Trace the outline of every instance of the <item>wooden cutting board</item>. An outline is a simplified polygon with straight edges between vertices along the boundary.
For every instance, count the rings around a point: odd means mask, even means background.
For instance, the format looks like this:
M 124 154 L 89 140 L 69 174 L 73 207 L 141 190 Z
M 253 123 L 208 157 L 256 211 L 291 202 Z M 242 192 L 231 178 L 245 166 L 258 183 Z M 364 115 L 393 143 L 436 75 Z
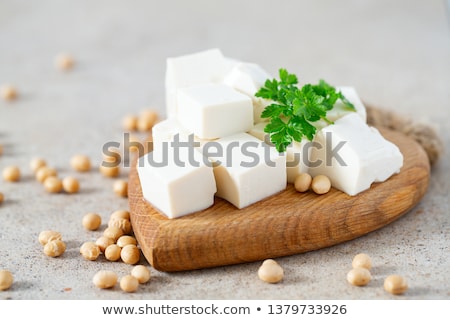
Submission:
M 296 254 L 328 247 L 359 237 L 389 224 L 407 212 L 419 202 L 426 192 L 429 183 L 430 169 L 428 158 L 420 145 L 413 140 L 400 133 L 380 128 L 382 134 L 399 147 L 404 156 L 404 165 L 400 172 L 383 183 L 376 183 L 368 190 L 352 197 L 334 189 L 324 195 L 317 195 L 312 192 L 297 193 L 291 184 L 282 192 L 248 207 L 239 210 L 224 200 L 216 198 L 213 206 L 205 210 L 177 219 L 167 219 L 144 200 L 136 168 L 132 165 L 129 178 L 129 203 L 133 230 L 144 255 L 148 261 L 155 269 L 168 272 L 206 268 L 261 260 Z

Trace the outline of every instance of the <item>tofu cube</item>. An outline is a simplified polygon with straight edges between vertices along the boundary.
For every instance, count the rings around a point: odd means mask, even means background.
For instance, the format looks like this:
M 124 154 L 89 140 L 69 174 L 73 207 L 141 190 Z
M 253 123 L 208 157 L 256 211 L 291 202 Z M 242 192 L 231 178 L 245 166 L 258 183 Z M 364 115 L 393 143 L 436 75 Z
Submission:
M 166 112 L 168 118 L 176 116 L 177 111 L 176 96 L 178 89 L 202 84 L 213 83 L 221 83 L 225 75 L 230 69 L 234 63 L 223 56 L 222 52 L 219 49 L 215 48 L 190 54 L 168 58 L 166 62 L 165 87 L 166 91 Z
M 214 175 L 216 180 L 217 190 L 216 196 L 225 199 L 235 206 L 240 209 L 255 203 L 279 192 L 286 189 L 286 160 L 284 155 L 278 153 L 275 148 L 268 145 L 256 138 L 246 133 L 240 133 L 202 144 L 200 149 L 204 156 L 211 160 L 214 164 Z
M 213 139 L 220 138 L 240 132 L 245 132 L 250 130 L 253 125 L 253 109 L 251 99 L 245 95 L 223 84 L 209 84 L 179 89 L 177 96 L 178 110 L 177 119 L 182 125 L 201 139 Z
M 242 62 L 236 64 L 231 70 L 224 78 L 223 83 L 249 96 L 253 96 L 264 84 L 267 79 L 272 79 L 273 77 L 271 75 L 258 65 L 254 63 L 248 63 Z
M 365 122 L 367 122 L 367 116 L 366 109 L 357 92 L 354 87 L 346 86 L 337 86 L 336 89 L 342 93 L 348 101 L 349 101 L 355 106 L 356 112 L 361 118 Z M 354 111 L 349 111 L 347 107 L 340 101 L 341 100 L 337 101 L 332 110 L 329 111 L 327 115 L 331 121 L 335 121 L 340 118 Z
M 346 86 L 337 86 L 336 89 L 342 93 L 346 98 L 349 101 L 355 106 L 356 112 L 361 118 L 365 122 L 367 122 L 367 116 L 366 109 L 354 87 Z M 336 121 L 344 116 L 355 112 L 349 109 L 343 104 L 341 100 L 338 100 L 330 111 L 327 112 L 327 118 L 331 121 Z M 320 120 L 313 123 L 316 128 L 321 129 L 329 125 L 326 121 Z
M 153 150 L 162 149 L 164 144 L 168 144 L 176 139 L 180 141 L 190 142 L 193 147 L 194 140 L 193 133 L 188 130 L 182 126 L 176 118 L 170 118 L 162 121 L 156 124 L 152 128 L 152 134 Z
M 211 163 L 205 158 L 194 148 L 168 148 L 167 150 L 150 152 L 138 159 L 137 168 L 144 198 L 156 209 L 162 214 L 171 219 L 180 217 L 206 209 L 213 205 L 216 187 L 213 170 Z
M 263 110 L 269 105 L 273 102 L 264 98 L 255 97 L 255 93 L 262 87 L 267 79 L 272 79 L 273 77 L 257 64 L 240 62 L 242 63 L 237 63 L 225 77 L 223 83 L 249 96 L 252 100 L 254 111 L 254 122 L 258 123 L 266 120 L 260 117 Z
M 386 140 L 374 127 L 369 127 L 357 113 L 352 112 L 339 119 L 332 125 L 327 126 L 316 133 L 311 150 L 309 173 L 313 176 L 321 174 L 329 177 L 333 187 L 353 196 L 365 190 L 369 189 L 372 183 L 385 181 L 394 174 L 399 172 L 403 164 L 403 156 L 397 146 Z

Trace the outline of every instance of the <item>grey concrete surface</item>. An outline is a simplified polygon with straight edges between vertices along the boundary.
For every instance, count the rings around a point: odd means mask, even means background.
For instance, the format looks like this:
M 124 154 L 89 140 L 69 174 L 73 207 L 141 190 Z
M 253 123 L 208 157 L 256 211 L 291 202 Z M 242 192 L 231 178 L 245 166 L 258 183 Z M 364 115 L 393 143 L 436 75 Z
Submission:
M 392 224 L 355 240 L 326 249 L 277 259 L 285 271 L 285 280 L 277 285 L 262 283 L 256 275 L 260 262 L 187 272 L 167 273 L 152 270 L 153 279 L 135 293 L 125 294 L 120 289 L 102 290 L 94 287 L 91 280 L 97 270 L 109 268 L 122 276 L 130 272 L 131 266 L 102 259 L 94 262 L 84 260 L 79 253 L 79 247 L 84 241 L 97 239 L 106 225 L 96 232 L 84 231 L 80 220 L 86 212 L 99 212 L 106 221 L 112 211 L 128 208 L 127 200 L 114 195 L 111 188 L 113 180 L 100 175 L 95 167 L 100 163 L 102 147 L 107 141 L 120 141 L 123 133 L 120 120 L 128 113 L 137 113 L 144 108 L 156 108 L 164 118 L 164 76 L 165 58 L 217 47 L 230 57 L 258 63 L 273 74 L 281 66 L 299 75 L 301 82 L 314 82 L 322 78 L 335 85 L 353 85 L 366 102 L 435 124 L 448 148 L 450 140 L 450 35 L 447 2 L 438 0 L 364 1 L 235 1 L 121 1 L 1 0 L 0 5 L 0 84 L 13 83 L 18 89 L 21 97 L 11 104 L 0 100 L 0 143 L 6 147 L 0 159 L 0 168 L 13 164 L 20 166 L 24 177 L 17 183 L 0 182 L 0 190 L 5 196 L 5 202 L 0 205 L 0 269 L 9 269 L 16 279 L 10 290 L 0 292 L 0 299 L 450 299 L 449 200 L 450 187 L 449 156 L 447 152 L 433 169 L 429 190 L 418 206 Z M 73 195 L 46 193 L 34 179 L 28 164 L 33 156 L 43 157 L 64 176 L 73 175 L 81 180 L 81 193 Z M 367 252 L 373 259 L 373 281 L 366 287 L 353 287 L 345 281 L 353 256 L 360 252 Z M 46 229 L 60 230 L 68 248 L 63 256 L 55 259 L 45 256 L 37 240 L 39 232 Z M 410 288 L 403 296 L 391 296 L 382 290 L 383 279 L 393 272 L 408 278 Z M 69 167 L 69 159 L 76 152 L 91 156 L 95 168 L 89 173 L 76 173 Z M 61 51 L 72 53 L 77 64 L 72 71 L 63 74 L 54 68 L 54 57 Z M 125 179 L 128 171 L 124 168 L 121 176 Z

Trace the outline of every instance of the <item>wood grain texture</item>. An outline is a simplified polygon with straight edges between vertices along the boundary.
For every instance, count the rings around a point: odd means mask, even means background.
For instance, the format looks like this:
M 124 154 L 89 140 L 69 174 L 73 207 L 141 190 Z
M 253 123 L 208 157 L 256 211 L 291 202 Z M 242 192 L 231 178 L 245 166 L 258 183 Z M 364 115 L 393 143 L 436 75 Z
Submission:
M 168 272 L 206 268 L 261 260 L 302 253 L 335 245 L 359 237 L 389 224 L 413 208 L 425 194 L 429 183 L 430 169 L 428 158 L 419 144 L 401 133 L 379 128 L 383 135 L 399 147 L 404 156 L 404 165 L 400 172 L 383 183 L 376 183 L 368 190 L 352 197 L 334 189 L 325 195 L 317 195 L 312 192 L 297 193 L 291 184 L 282 192 L 241 210 L 237 209 L 224 200 L 216 198 L 213 206 L 205 210 L 177 219 L 167 219 L 144 200 L 137 171 L 134 166 L 130 169 L 129 186 L 129 203 L 133 230 L 145 257 L 155 269 Z

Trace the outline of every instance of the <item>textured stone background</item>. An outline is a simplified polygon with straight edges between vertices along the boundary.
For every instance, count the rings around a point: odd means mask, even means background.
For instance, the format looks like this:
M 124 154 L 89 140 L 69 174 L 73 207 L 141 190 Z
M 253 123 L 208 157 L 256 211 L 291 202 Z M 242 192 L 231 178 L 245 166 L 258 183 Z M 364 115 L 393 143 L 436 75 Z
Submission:
M 258 63 L 274 75 L 280 66 L 298 74 L 301 82 L 315 82 L 322 77 L 334 85 L 353 85 L 368 103 L 436 124 L 446 145 L 449 146 L 450 70 L 450 37 L 447 4 L 443 0 L 418 1 L 334 1 L 330 0 L 306 1 L 79 1 L 44 0 L 38 1 L 1 0 L 0 5 L 0 83 L 14 83 L 20 91 L 20 99 L 12 103 L 0 102 L 0 143 L 7 147 L 0 159 L 0 168 L 17 163 L 22 169 L 24 177 L 20 183 L 0 182 L 0 189 L 7 199 L 0 207 L 0 267 L 14 272 L 15 282 L 11 289 L 0 293 L 0 299 L 444 299 L 450 298 L 449 211 L 450 178 L 448 152 L 433 170 L 428 193 L 416 208 L 389 226 L 348 243 L 314 252 L 277 259 L 285 270 L 285 280 L 277 285 L 267 285 L 256 278 L 260 262 L 203 270 L 171 274 L 153 271 L 153 280 L 133 294 L 124 294 L 118 289 L 102 291 L 93 286 L 91 280 L 94 273 L 103 268 L 113 269 L 121 276 L 129 273 L 131 267 L 122 263 L 111 263 L 102 259 L 94 263 L 83 260 L 78 251 L 82 242 L 96 239 L 102 232 L 86 232 L 81 225 L 81 216 L 90 211 L 99 212 L 105 221 L 113 210 L 128 208 L 127 201 L 114 195 L 111 188 L 113 180 L 101 176 L 95 168 L 88 174 L 75 173 L 69 166 L 69 158 L 76 153 L 87 153 L 97 167 L 101 159 L 101 147 L 107 141 L 120 141 L 122 134 L 121 120 L 126 113 L 136 113 L 146 107 L 157 108 L 164 118 L 164 74 L 166 57 L 217 47 L 230 57 Z M 64 176 L 71 174 L 80 178 L 83 190 L 77 195 L 49 195 L 34 179 L 27 164 L 33 156 L 42 156 Z M 373 281 L 365 288 L 350 287 L 345 278 L 353 255 L 364 251 L 373 257 Z M 61 231 L 68 246 L 65 256 L 55 259 L 46 257 L 37 241 L 38 233 L 46 228 Z M 408 279 L 411 288 L 404 296 L 394 297 L 382 291 L 383 278 L 391 273 L 400 273 Z M 78 62 L 72 72 L 62 73 L 53 67 L 54 57 L 61 51 L 70 52 Z

